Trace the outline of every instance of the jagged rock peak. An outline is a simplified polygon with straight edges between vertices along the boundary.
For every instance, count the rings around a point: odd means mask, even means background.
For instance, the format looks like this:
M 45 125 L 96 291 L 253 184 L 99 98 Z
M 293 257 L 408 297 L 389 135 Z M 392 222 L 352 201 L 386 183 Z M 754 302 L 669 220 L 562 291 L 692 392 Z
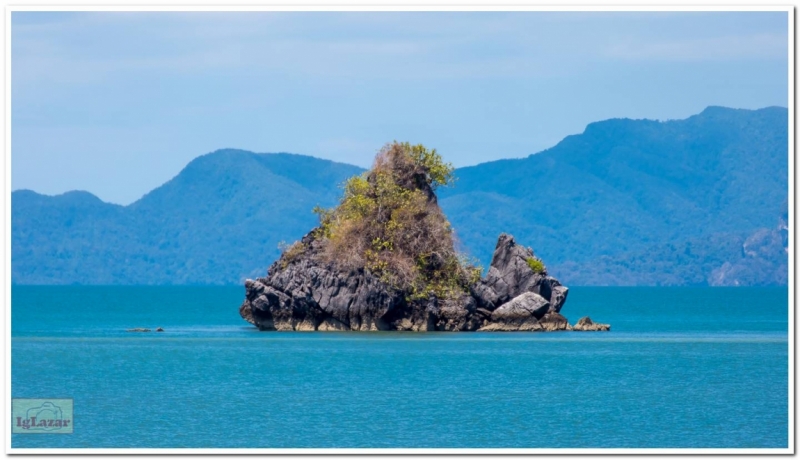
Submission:
M 246 281 L 246 298 L 240 309 L 240 316 L 263 330 L 408 330 L 412 331 L 537 330 L 569 330 L 569 325 L 560 313 L 569 290 L 549 274 L 543 262 L 528 248 L 517 244 L 512 235 L 500 234 L 486 278 L 481 278 L 481 269 L 468 262 L 455 250 L 453 229 L 436 201 L 436 187 L 453 184 L 453 167 L 432 150 L 420 145 L 394 142 L 385 146 L 377 155 L 372 170 L 346 180 L 340 204 L 330 209 L 315 208 L 321 223 L 299 241 L 286 248 L 278 260 L 269 268 L 267 277 Z

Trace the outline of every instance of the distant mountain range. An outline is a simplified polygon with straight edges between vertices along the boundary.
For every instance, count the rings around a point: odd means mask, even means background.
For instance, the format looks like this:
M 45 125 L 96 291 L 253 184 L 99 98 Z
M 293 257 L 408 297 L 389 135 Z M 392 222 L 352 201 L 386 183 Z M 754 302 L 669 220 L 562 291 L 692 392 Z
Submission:
M 278 242 L 292 242 L 317 224 L 317 218 L 310 210 L 316 205 L 333 206 L 340 192 L 338 185 L 347 178 L 362 171 L 359 167 L 293 154 L 257 154 L 235 150 L 221 150 L 193 160 L 174 178 L 127 207 L 109 204 L 86 192 L 71 192 L 51 198 L 25 190 L 12 192 L 12 282 L 27 284 L 228 284 L 266 273 L 266 269 L 279 255 Z
M 711 107 L 685 120 L 665 121 L 615 119 L 590 124 L 582 134 L 567 137 L 552 148 L 522 159 L 502 160 L 456 170 L 456 186 L 439 190 L 440 204 L 453 224 L 465 251 L 487 266 L 499 232 L 512 233 L 519 242 L 533 247 L 554 275 L 569 285 L 780 285 L 787 284 L 788 110 L 777 106 L 753 111 Z M 316 224 L 314 205 L 333 206 L 342 191 L 338 186 L 345 178 L 364 171 L 358 167 L 294 154 L 259 154 L 237 150 L 220 150 L 194 159 L 174 178 L 127 207 L 109 204 L 86 192 L 72 192 L 52 197 L 21 189 L 12 193 L 12 283 L 23 284 L 228 284 L 264 274 L 279 253 L 278 243 L 295 241 Z
M 739 276 L 712 276 L 712 272 L 726 263 L 743 263 L 743 243 L 751 236 L 766 229 L 785 232 L 788 191 L 788 110 L 777 106 L 753 111 L 711 107 L 685 120 L 661 122 L 646 120 L 614 119 L 590 124 L 581 135 L 569 136 L 554 147 L 524 159 L 496 161 L 458 170 L 456 188 L 441 191 L 443 206 L 467 248 L 485 262 L 489 258 L 497 230 L 506 229 L 533 247 L 565 283 L 598 285 L 755 284 L 785 284 L 788 278 L 786 251 L 769 261 L 774 270 L 763 271 L 761 262 L 751 267 L 758 272 Z

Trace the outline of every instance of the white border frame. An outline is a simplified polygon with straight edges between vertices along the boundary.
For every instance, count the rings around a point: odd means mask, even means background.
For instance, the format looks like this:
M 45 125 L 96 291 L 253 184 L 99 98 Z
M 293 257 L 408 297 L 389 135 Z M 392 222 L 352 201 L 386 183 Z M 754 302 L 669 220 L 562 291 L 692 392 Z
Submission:
M 795 264 L 795 186 L 794 86 L 795 80 L 795 15 L 794 6 L 716 5 L 693 6 L 689 5 L 625 5 L 603 6 L 596 5 L 572 6 L 535 5 L 517 0 L 507 0 L 502 6 L 476 2 L 466 4 L 445 0 L 438 4 L 428 5 L 381 5 L 362 0 L 351 0 L 350 5 L 337 5 L 325 0 L 317 4 L 284 4 L 227 6 L 217 5 L 182 5 L 160 6 L 130 5 L 126 6 L 88 5 L 75 6 L 55 5 L 6 6 L 4 43 L 5 119 L 4 130 L 5 166 L 4 235 L 3 255 L 5 261 L 3 283 L 5 310 L 3 330 L 5 349 L 4 377 L 3 382 L 5 399 L 2 404 L 8 415 L 0 421 L 4 434 L 5 454 L 80 454 L 84 455 L 145 454 L 259 454 L 284 455 L 288 454 L 403 455 L 433 454 L 440 455 L 526 455 L 580 454 L 629 455 L 677 454 L 726 455 L 795 454 L 795 442 L 795 334 L 794 296 Z M 336 12 L 357 11 L 391 12 L 412 11 L 502 11 L 615 12 L 676 12 L 772 11 L 788 13 L 788 141 L 789 191 L 788 207 L 789 219 L 789 277 L 788 314 L 789 336 L 788 345 L 789 369 L 788 448 L 743 449 L 695 448 L 569 449 L 542 448 L 484 449 L 399 449 L 395 448 L 381 449 L 372 448 L 358 449 L 275 449 L 269 448 L 205 449 L 201 448 L 181 449 L 69 448 L 11 448 L 11 429 L 7 425 L 10 415 L 11 385 L 11 139 L 11 14 L 18 11 L 95 11 L 118 12 L 165 12 L 332 11 Z

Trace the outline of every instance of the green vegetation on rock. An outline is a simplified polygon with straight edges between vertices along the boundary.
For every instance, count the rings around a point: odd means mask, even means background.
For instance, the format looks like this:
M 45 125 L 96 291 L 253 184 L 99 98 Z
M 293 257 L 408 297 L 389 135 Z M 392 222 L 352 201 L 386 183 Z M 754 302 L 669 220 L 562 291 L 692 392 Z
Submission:
M 452 298 L 468 291 L 468 286 L 480 277 L 481 269 L 469 263 L 468 259 L 454 249 L 453 229 L 438 206 L 435 191 L 438 187 L 450 185 L 454 179 L 452 165 L 443 161 L 435 150 L 430 150 L 421 145 L 394 142 L 385 146 L 377 155 L 372 169 L 345 182 L 343 198 L 333 209 L 315 208 L 321 222 L 314 235 L 328 241 L 324 255 L 329 261 L 354 269 L 363 267 L 379 276 L 385 282 L 408 293 L 410 299 L 419 299 L 435 296 L 439 298 Z
M 542 274 L 546 272 L 545 266 L 541 260 L 535 257 L 530 257 L 526 259 L 526 261 L 529 267 L 536 273 Z

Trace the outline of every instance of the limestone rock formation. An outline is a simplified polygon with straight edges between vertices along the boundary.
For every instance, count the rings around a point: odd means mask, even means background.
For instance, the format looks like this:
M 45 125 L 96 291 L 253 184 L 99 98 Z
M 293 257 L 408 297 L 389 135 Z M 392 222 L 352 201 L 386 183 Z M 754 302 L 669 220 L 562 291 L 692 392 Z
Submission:
M 395 142 L 385 146 L 377 155 L 372 169 L 345 182 L 341 202 L 332 209 L 315 208 L 321 224 L 297 242 L 286 248 L 264 278 L 246 281 L 246 299 L 239 309 L 242 318 L 263 330 L 294 331 L 385 331 L 551 331 L 570 330 L 571 326 L 560 313 L 567 299 L 568 289 L 547 273 L 546 267 L 530 248 L 517 244 L 512 235 L 500 234 L 486 277 L 481 278 L 481 269 L 468 262 L 456 249 L 454 231 L 438 204 L 435 189 L 453 183 L 453 167 L 433 151 L 421 146 Z
M 570 325 L 565 317 L 559 313 L 554 311 L 550 311 L 542 318 L 540 322 L 544 330 L 549 332 L 552 331 L 570 331 L 574 328 Z
M 409 331 L 554 331 L 574 329 L 560 313 L 567 297 L 568 289 L 545 272 L 536 272 L 527 261 L 534 257 L 532 250 L 517 244 L 511 235 L 500 235 L 487 276 L 470 287 L 469 292 L 453 299 L 408 300 L 405 293 L 388 285 L 365 269 L 343 271 L 319 256 L 323 243 L 311 232 L 300 241 L 305 249 L 300 255 L 285 254 L 269 268 L 268 277 L 245 281 L 246 299 L 239 309 L 241 317 L 262 330 L 295 331 L 373 331 L 386 330 Z M 608 330 L 607 325 L 598 325 L 583 317 L 576 326 L 576 330 Z

